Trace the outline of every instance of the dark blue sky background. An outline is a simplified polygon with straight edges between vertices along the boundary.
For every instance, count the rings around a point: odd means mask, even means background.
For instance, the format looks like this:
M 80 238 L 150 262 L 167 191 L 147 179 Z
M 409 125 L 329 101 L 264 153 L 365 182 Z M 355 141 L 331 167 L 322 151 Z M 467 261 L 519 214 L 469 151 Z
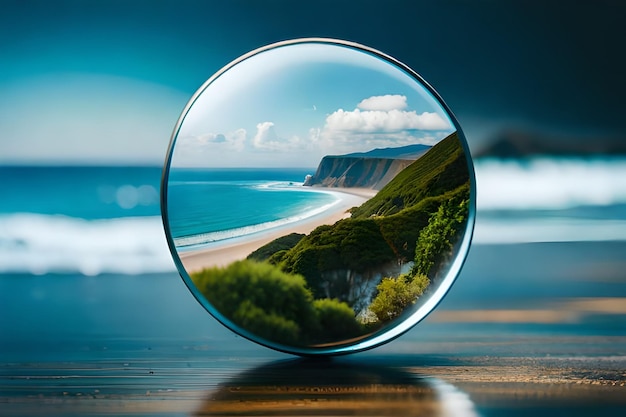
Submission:
M 569 2 L 539 1 L 309 1 L 97 1 L 3 1 L 0 17 L 0 161 L 14 162 L 77 161 L 108 162 L 126 158 L 158 163 L 178 115 L 193 92 L 218 69 L 249 50 L 284 39 L 312 36 L 342 38 L 374 47 L 408 64 L 434 86 L 458 117 L 473 149 L 479 148 L 493 133 L 504 127 L 521 128 L 575 137 L 610 136 L 626 138 L 625 115 L 626 82 L 624 78 L 625 7 L 619 1 Z

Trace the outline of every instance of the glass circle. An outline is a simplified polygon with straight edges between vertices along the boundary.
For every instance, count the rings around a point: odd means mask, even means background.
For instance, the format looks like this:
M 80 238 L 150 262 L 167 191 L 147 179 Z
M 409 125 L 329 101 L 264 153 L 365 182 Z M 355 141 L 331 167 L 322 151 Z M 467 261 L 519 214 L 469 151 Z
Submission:
M 445 296 L 462 267 L 471 242 L 475 209 L 475 181 L 470 152 L 457 120 L 433 88 L 407 66 L 388 56 L 365 46 L 338 40 L 311 38 L 276 43 L 248 53 L 217 72 L 194 94 L 177 122 L 167 154 L 162 181 L 162 215 L 168 243 L 181 276 L 194 296 L 219 322 L 244 337 L 273 349 L 300 355 L 337 355 L 370 349 L 394 339 L 422 320 Z

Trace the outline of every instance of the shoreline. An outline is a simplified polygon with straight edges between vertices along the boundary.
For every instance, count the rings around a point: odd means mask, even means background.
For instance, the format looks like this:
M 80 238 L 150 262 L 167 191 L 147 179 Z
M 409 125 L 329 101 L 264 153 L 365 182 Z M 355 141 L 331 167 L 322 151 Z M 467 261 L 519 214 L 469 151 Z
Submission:
M 207 267 L 223 267 L 236 261 L 245 259 L 248 255 L 273 240 L 291 233 L 308 234 L 320 225 L 331 225 L 342 219 L 350 217 L 346 211 L 355 206 L 359 206 L 377 194 L 377 190 L 358 188 L 333 188 L 315 187 L 316 190 L 332 193 L 339 197 L 339 202 L 327 210 L 319 214 L 291 224 L 246 236 L 229 239 L 211 244 L 205 248 L 177 253 L 184 267 L 188 273 L 195 272 Z

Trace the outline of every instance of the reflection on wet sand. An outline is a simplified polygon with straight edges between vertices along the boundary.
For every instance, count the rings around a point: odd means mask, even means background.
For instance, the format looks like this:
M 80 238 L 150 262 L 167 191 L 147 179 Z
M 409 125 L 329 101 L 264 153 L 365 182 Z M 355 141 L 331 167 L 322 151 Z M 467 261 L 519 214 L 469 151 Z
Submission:
M 396 368 L 357 363 L 344 363 L 334 360 L 297 359 L 268 364 L 243 373 L 222 385 L 210 395 L 194 415 L 199 416 L 232 416 L 255 415 L 275 416 L 296 415 L 336 416 L 477 416 L 473 404 L 467 395 L 451 385 L 439 380 L 406 372 Z

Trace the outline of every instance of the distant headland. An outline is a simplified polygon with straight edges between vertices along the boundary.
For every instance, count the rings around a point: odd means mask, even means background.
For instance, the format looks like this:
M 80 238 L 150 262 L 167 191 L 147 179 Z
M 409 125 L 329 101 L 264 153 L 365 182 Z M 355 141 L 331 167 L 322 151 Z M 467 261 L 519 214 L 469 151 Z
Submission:
M 343 155 L 328 155 L 322 159 L 315 174 L 306 177 L 303 185 L 308 186 L 359 188 L 365 188 L 380 190 L 386 185 L 399 173 L 427 152 L 432 146 L 417 144 L 394 148 L 378 148 L 368 152 L 354 153 Z

